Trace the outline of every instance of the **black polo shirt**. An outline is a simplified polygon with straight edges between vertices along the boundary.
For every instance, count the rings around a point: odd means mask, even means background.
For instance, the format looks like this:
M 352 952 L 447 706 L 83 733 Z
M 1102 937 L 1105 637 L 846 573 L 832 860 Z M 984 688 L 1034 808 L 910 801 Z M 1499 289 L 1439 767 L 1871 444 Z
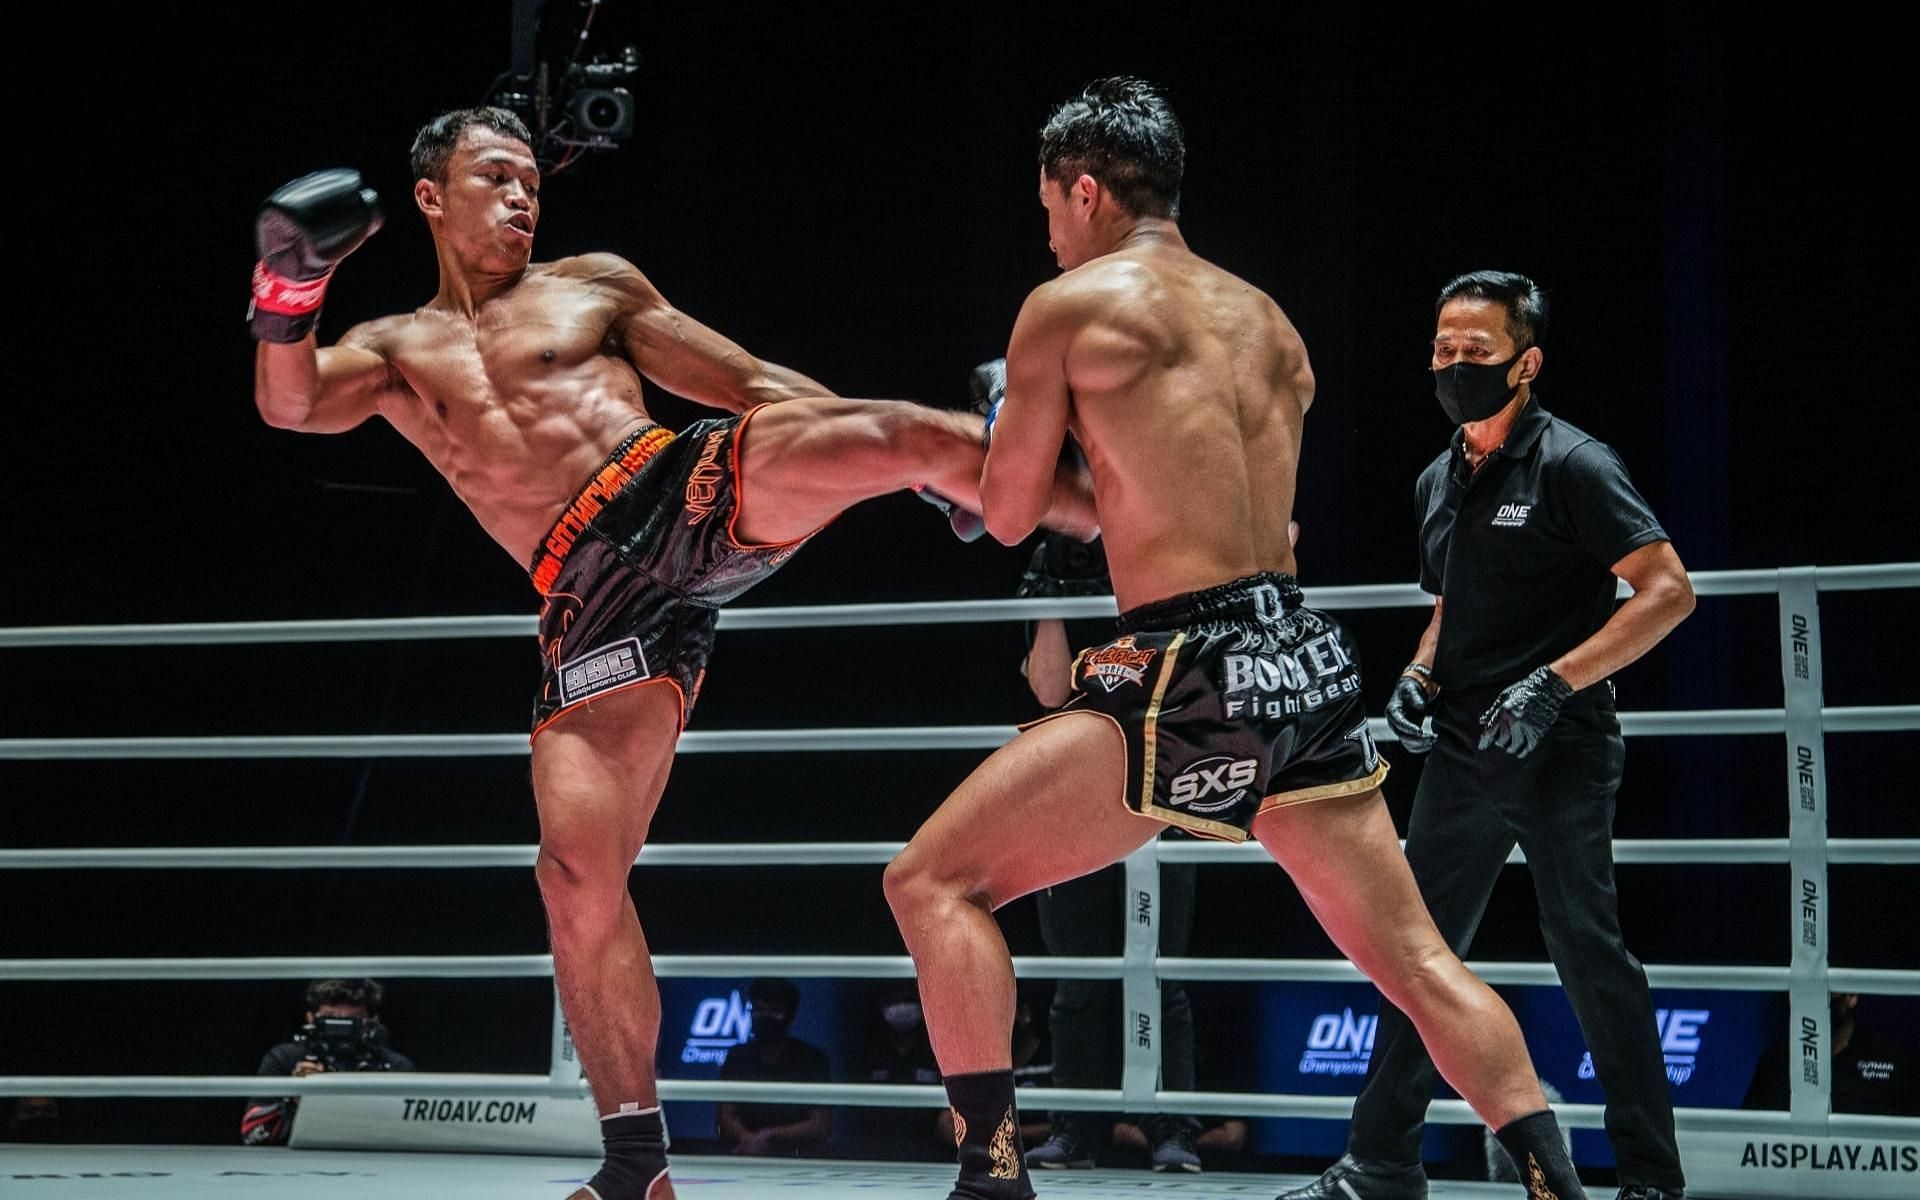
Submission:
M 1456 429 L 1450 447 L 1423 471 L 1415 488 L 1420 523 L 1421 587 L 1445 600 L 1433 672 L 1441 688 L 1457 692 L 1504 687 L 1582 643 L 1600 629 L 1615 611 L 1617 581 L 1610 568 L 1635 548 L 1669 539 L 1611 448 L 1529 401 L 1504 442 L 1474 473 L 1466 462 L 1462 433 Z

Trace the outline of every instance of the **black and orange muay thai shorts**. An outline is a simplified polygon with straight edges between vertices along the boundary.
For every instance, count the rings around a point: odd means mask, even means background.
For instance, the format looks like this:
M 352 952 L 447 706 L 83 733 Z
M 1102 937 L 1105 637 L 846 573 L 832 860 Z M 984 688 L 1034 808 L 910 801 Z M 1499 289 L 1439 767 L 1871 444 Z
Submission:
M 1346 631 L 1329 616 L 1305 606 L 1297 582 L 1289 575 L 1263 573 L 1122 612 L 1116 639 L 1079 652 L 1072 665 L 1073 699 L 1023 729 L 1076 712 L 1093 712 L 1112 720 L 1125 738 L 1127 762 L 1124 802 L 1131 810 L 1206 837 L 1238 842 L 1248 839 L 1255 817 L 1271 808 L 1378 788 L 1388 771 L 1371 738 L 1361 696 L 1358 654 Z
M 712 649 L 719 608 L 774 572 L 809 538 L 767 546 L 741 542 L 734 530 L 740 499 L 740 446 L 754 410 L 740 416 L 698 421 L 679 434 L 651 425 L 628 436 L 571 500 L 529 564 L 534 585 L 544 599 L 538 627 L 543 676 L 533 712 L 534 735 L 574 706 L 625 688 L 666 681 L 680 692 L 682 726 L 692 712 Z

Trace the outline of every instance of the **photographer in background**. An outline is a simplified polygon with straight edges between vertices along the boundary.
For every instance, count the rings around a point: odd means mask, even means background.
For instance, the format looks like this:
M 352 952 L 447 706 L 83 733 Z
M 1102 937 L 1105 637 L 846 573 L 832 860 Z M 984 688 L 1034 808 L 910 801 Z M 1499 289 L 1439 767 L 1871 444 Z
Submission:
M 293 1039 L 276 1045 L 263 1056 L 257 1073 L 262 1076 L 301 1077 L 325 1071 L 414 1071 L 412 1060 L 386 1047 L 387 1031 L 378 1016 L 385 989 L 372 979 L 326 979 L 310 983 L 306 995 L 306 1023 Z M 287 1143 L 299 1098 L 254 1098 L 244 1113 L 241 1126 L 242 1142 L 249 1145 L 278 1145 Z

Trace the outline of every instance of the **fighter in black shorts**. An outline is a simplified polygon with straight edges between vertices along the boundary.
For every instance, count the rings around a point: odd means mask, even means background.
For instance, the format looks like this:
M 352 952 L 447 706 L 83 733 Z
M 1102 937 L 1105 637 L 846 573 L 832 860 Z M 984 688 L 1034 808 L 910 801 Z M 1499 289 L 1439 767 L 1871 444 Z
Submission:
M 1384 771 L 1367 738 L 1353 646 L 1333 622 L 1301 604 L 1288 528 L 1313 378 L 1303 342 L 1279 307 L 1260 290 L 1192 254 L 1176 223 L 1184 150 L 1182 130 L 1160 93 L 1140 80 L 1106 79 L 1059 107 L 1041 134 L 1039 190 L 1062 275 L 1032 291 L 1014 324 L 980 492 L 988 531 L 1010 544 L 1033 532 L 1069 428 L 1090 464 L 1110 576 L 1123 619 L 1121 637 L 1081 655 L 1075 679 L 1083 698 L 1024 730 L 967 777 L 886 871 L 886 891 L 917 970 L 926 1022 L 959 1130 L 959 1180 L 949 1200 L 1025 1200 L 1033 1195 L 1020 1144 L 1008 1041 L 1015 996 L 1011 957 L 991 913 L 999 904 L 1120 861 L 1171 824 L 1234 841 L 1253 835 L 1286 870 L 1331 938 L 1415 1024 L 1445 1077 L 1498 1134 L 1539 1200 L 1584 1196 L 1510 1010 L 1448 950 L 1421 901 L 1378 786 Z
M 277 190 L 259 212 L 250 328 L 257 340 L 255 403 L 272 426 L 338 434 L 379 415 L 421 451 L 514 562 L 529 567 L 546 602 L 540 625 L 546 673 L 533 718 L 532 777 L 541 830 L 537 868 L 563 1008 L 602 1115 L 606 1161 L 573 1200 L 672 1200 L 655 1074 L 660 1001 L 627 880 L 667 780 L 676 740 L 697 694 L 720 605 L 775 569 L 801 543 L 853 503 L 901 489 L 937 494 L 954 511 L 978 511 L 982 417 L 908 403 L 843 399 L 801 373 L 760 359 L 672 306 L 631 262 L 610 253 L 531 262 L 542 184 L 526 128 L 511 111 L 491 108 L 448 112 L 421 129 L 414 142 L 412 203 L 433 232 L 439 289 L 419 308 L 355 325 L 324 349 L 313 332 L 334 269 L 379 226 L 377 200 L 352 170 L 320 171 Z M 735 416 L 697 423 L 677 437 L 654 423 L 641 380 Z M 1082 537 L 1096 532 L 1085 488 L 1063 473 L 1053 524 Z
M 1072 713 L 1093 712 L 1113 721 L 1126 743 L 1124 803 L 1135 812 L 1207 837 L 1239 842 L 1248 839 L 1257 815 L 1284 805 L 1373 791 L 1384 780 L 1388 768 L 1375 749 L 1360 698 L 1360 667 L 1352 641 L 1333 619 L 1307 606 L 1292 575 L 1267 572 L 1123 612 L 1115 640 L 1079 652 L 1072 666 L 1076 694 L 1066 706 L 1022 727 L 1027 729 Z
M 539 624 L 544 677 L 534 711 L 535 733 L 571 706 L 625 687 L 665 679 L 679 691 L 683 723 L 694 707 L 711 650 L 720 607 L 783 565 L 811 535 L 766 545 L 742 542 L 737 533 L 740 441 L 756 409 L 739 417 L 697 421 L 677 436 L 657 425 L 630 435 L 569 505 L 541 545 L 529 570 L 544 601 Z

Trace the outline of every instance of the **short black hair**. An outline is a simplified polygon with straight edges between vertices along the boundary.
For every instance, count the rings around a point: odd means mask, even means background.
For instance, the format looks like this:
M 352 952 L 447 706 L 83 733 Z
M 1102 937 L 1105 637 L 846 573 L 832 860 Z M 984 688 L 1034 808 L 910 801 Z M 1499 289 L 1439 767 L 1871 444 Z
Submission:
M 384 995 L 384 987 L 374 980 L 365 978 L 349 979 L 334 978 L 314 981 L 307 987 L 306 1002 L 308 1012 L 316 1011 L 324 1005 L 357 1005 L 365 1008 L 369 1016 L 378 1014 Z
M 1462 297 L 1481 299 L 1500 304 L 1505 308 L 1507 330 L 1519 352 L 1544 344 L 1548 323 L 1548 309 L 1546 296 L 1534 281 L 1525 276 L 1510 272 L 1482 270 L 1461 275 L 1448 282 L 1441 290 L 1435 306 L 1436 317 L 1449 301 Z
M 757 978 L 750 982 L 747 992 L 749 1003 L 756 1005 L 771 1003 L 782 1008 L 791 1017 L 797 1010 L 799 999 L 799 988 L 790 980 L 778 978 Z
M 450 157 L 463 132 L 470 127 L 481 126 L 521 141 L 532 147 L 532 135 L 521 118 L 510 110 L 494 106 L 449 110 L 430 121 L 417 132 L 411 148 L 411 165 L 414 179 L 429 178 L 444 184 Z
M 1134 77 L 1117 76 L 1093 81 L 1078 96 L 1057 106 L 1040 132 L 1039 161 L 1048 179 L 1065 184 L 1085 173 L 1102 185 L 1131 213 L 1140 217 L 1178 218 L 1185 150 L 1183 129 L 1159 87 Z

